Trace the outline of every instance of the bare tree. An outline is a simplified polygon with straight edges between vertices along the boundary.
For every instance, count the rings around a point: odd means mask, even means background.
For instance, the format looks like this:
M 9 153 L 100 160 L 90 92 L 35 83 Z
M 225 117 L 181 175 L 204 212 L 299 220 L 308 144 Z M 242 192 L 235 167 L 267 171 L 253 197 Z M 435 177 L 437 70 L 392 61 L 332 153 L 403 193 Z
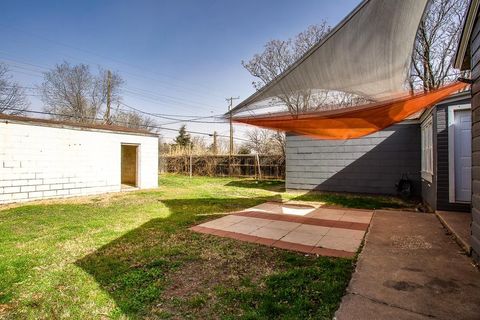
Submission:
M 254 152 L 261 154 L 284 154 L 285 150 L 285 137 L 284 133 L 272 131 L 273 130 L 255 128 L 247 131 L 246 135 L 249 141 L 244 144 L 245 149 L 248 149 Z
M 310 26 L 304 31 L 295 36 L 293 39 L 283 40 L 273 40 L 266 43 L 264 47 L 264 51 L 260 54 L 256 54 L 247 62 L 242 60 L 242 64 L 257 80 L 252 83 L 253 87 L 258 90 L 273 80 L 310 49 L 315 44 L 323 38 L 331 29 L 324 20 L 321 24 Z
M 27 111 L 29 107 L 29 103 L 26 97 L 25 91 L 18 83 L 14 82 L 9 74 L 9 68 L 4 64 L 0 62 L 0 113 L 15 115 L 19 115 L 23 114 Z
M 275 79 L 279 75 L 302 56 L 329 33 L 332 28 L 324 21 L 317 25 L 312 25 L 292 39 L 284 40 L 274 40 L 270 41 L 265 45 L 264 50 L 261 54 L 255 54 L 252 59 L 247 62 L 242 61 L 242 65 L 258 80 L 252 82 L 253 87 L 258 90 Z M 284 92 L 274 98 L 273 105 L 279 103 L 286 106 L 287 110 L 293 115 L 297 115 L 303 112 L 318 109 L 326 110 L 363 103 L 368 100 L 353 94 L 336 91 L 326 90 L 301 90 L 299 91 Z
M 90 70 L 89 66 L 84 64 L 75 65 L 71 65 L 67 62 L 63 62 L 62 64 L 56 65 L 54 69 L 44 73 L 44 80 L 39 89 L 44 106 L 45 111 L 52 113 L 52 117 L 58 119 L 76 121 L 84 123 L 94 122 L 104 114 L 104 108 L 107 98 L 107 80 L 106 71 L 100 68 L 97 74 L 93 74 Z M 120 91 L 123 80 L 117 73 L 113 73 L 110 81 L 111 99 L 112 103 L 120 102 Z
M 286 149 L 286 133 L 281 131 L 275 131 L 272 135 L 272 139 L 274 143 L 275 143 L 277 147 L 281 152 L 282 155 L 285 155 Z
M 148 130 L 149 131 L 155 131 L 157 124 L 151 117 L 145 116 L 135 111 L 126 111 L 118 108 L 110 117 L 111 123 L 117 125 L 124 126 L 132 128 Z
M 461 32 L 462 22 L 463 16 L 467 6 L 467 0 L 432 0 L 429 5 L 419 27 L 416 37 L 414 49 L 412 56 L 411 69 L 409 83 L 411 90 L 421 88 L 426 91 L 437 88 L 444 84 L 455 80 L 458 76 L 452 75 L 452 61 Z
M 284 40 L 273 40 L 268 42 L 264 47 L 264 51 L 260 54 L 256 54 L 248 62 L 242 61 L 242 65 L 258 80 L 252 82 L 253 87 L 258 90 L 273 80 L 303 55 L 314 45 L 318 42 L 330 32 L 331 28 L 324 20 L 322 23 L 308 27 L 305 31 L 301 32 L 292 39 Z M 312 105 L 316 105 L 311 90 L 306 90 L 299 92 L 287 92 L 277 97 L 280 102 L 286 105 L 289 112 L 295 114 L 312 108 Z

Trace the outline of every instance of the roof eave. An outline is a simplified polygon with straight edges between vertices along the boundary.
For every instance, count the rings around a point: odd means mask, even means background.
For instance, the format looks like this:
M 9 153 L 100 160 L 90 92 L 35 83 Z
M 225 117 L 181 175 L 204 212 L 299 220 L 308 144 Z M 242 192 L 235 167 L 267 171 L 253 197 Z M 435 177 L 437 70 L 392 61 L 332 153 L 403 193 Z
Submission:
M 470 69 L 470 56 L 466 54 L 469 51 L 470 39 L 475 21 L 477 14 L 480 2 L 480 0 L 470 0 L 470 4 L 465 16 L 461 36 L 457 48 L 455 55 L 454 64 L 454 68 L 461 70 L 466 70 Z

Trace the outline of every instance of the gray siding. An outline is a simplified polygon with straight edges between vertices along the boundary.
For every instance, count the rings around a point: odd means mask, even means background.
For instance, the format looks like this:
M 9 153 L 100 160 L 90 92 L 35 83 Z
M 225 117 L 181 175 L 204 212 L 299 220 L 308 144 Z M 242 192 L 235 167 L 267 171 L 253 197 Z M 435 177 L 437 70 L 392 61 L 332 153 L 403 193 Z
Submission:
M 474 83 L 472 86 L 472 167 L 472 235 L 471 239 L 472 253 L 474 259 L 480 262 L 480 76 L 480 31 L 479 14 L 477 14 L 477 18 L 473 29 L 470 41 L 471 55 L 471 62 L 472 76 Z
M 468 98 L 467 100 L 458 101 L 448 104 L 442 104 L 437 106 L 436 111 L 436 125 L 437 141 L 435 145 L 436 147 L 436 191 L 437 199 L 436 210 L 453 211 L 463 211 L 467 212 L 470 211 L 470 204 L 454 203 L 449 203 L 449 161 L 448 138 L 448 107 L 451 105 L 466 104 L 471 102 Z
M 414 191 L 418 196 L 421 192 L 420 181 L 420 128 L 418 124 L 399 124 L 365 137 L 357 139 L 345 140 L 319 140 L 297 135 L 287 135 L 286 154 L 286 188 L 293 189 L 351 192 L 385 194 L 396 194 L 395 185 L 405 172 L 414 183 Z

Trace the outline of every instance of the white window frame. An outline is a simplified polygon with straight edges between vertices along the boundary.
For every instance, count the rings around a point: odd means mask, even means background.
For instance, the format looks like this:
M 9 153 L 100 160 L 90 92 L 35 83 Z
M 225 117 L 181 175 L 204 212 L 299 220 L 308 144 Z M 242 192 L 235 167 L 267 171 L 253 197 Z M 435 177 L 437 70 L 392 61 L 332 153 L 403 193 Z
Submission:
M 455 143 L 454 144 L 455 138 L 455 126 L 454 128 L 455 120 L 455 111 L 462 110 L 467 110 L 471 109 L 471 104 L 463 104 L 461 105 L 456 105 L 448 107 L 448 150 L 449 172 L 449 203 L 456 203 L 455 194 Z
M 431 114 L 421 125 L 421 175 L 423 179 L 429 182 L 433 182 L 433 165 L 434 161 L 433 156 L 433 118 Z

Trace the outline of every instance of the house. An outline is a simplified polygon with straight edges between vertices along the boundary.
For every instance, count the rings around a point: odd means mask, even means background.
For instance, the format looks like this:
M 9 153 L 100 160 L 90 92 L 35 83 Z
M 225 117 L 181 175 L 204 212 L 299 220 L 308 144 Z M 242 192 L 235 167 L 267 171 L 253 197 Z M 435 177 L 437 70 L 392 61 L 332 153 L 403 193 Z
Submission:
M 425 204 L 433 211 L 456 211 L 469 212 L 471 201 L 471 107 L 470 91 L 465 91 L 449 98 L 424 112 L 420 118 L 421 144 L 422 159 L 420 169 L 422 186 L 420 193 Z
M 480 262 L 480 81 L 479 77 L 480 73 L 480 14 L 479 10 L 480 0 L 471 0 L 469 6 L 464 22 L 461 38 L 457 49 L 455 61 L 455 68 L 462 70 L 471 70 L 471 94 L 472 98 L 471 111 L 472 130 L 471 131 L 472 146 L 471 150 L 472 170 L 472 203 L 471 236 L 470 240 L 472 251 L 472 257 L 478 262 Z
M 465 245 L 468 251 L 473 250 L 474 259 L 480 260 L 480 26 L 478 9 L 480 0 L 471 0 L 456 58 L 456 69 L 471 70 L 473 80 L 457 82 L 427 93 L 397 98 L 401 92 L 405 93 L 405 80 L 416 35 L 427 1 L 392 1 L 370 0 L 364 1 L 326 36 L 273 80 L 236 106 L 228 114 L 234 121 L 271 129 L 298 133 L 287 135 L 286 158 L 286 184 L 288 189 L 295 189 L 390 194 L 397 194 L 397 186 L 423 199 L 424 204 L 440 216 L 446 210 L 458 213 L 455 218 L 462 217 L 461 227 L 466 235 L 471 228 L 471 241 Z M 317 90 L 331 90 L 355 94 L 375 102 L 361 106 L 330 109 L 328 103 L 312 112 L 297 112 L 307 105 L 301 100 Z M 274 109 L 257 116 L 252 112 L 291 103 L 290 98 L 297 109 L 280 112 Z M 462 92 L 467 86 L 472 81 L 471 94 Z M 470 206 L 473 219 L 470 225 Z M 426 112 L 422 109 L 433 104 Z
M 0 114 L 0 204 L 41 199 L 116 192 L 126 188 L 154 188 L 158 186 L 157 174 L 158 162 L 158 136 L 146 131 L 114 126 L 95 124 L 83 124 Z
M 421 197 L 431 210 L 470 211 L 470 199 L 469 195 L 470 185 L 470 119 L 469 115 L 470 103 L 470 92 L 463 92 L 454 95 L 431 108 L 404 121 L 367 136 L 355 139 L 343 140 L 324 140 L 291 134 L 287 134 L 286 143 L 286 188 L 294 189 L 382 194 L 398 194 L 397 186 L 402 177 L 410 180 L 412 194 Z

